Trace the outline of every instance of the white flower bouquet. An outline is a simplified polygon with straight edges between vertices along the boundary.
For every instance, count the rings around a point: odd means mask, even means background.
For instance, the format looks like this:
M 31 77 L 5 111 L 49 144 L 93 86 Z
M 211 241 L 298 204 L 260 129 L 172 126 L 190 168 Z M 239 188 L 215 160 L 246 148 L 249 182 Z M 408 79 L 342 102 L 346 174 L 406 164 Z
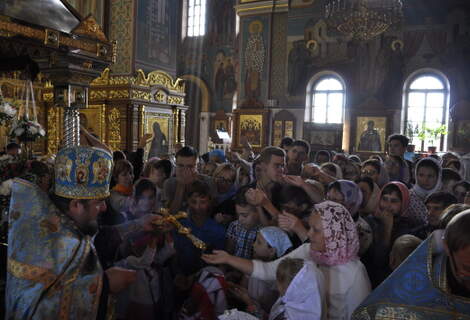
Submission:
M 24 117 L 23 117 L 14 124 L 11 129 L 10 134 L 11 138 L 18 138 L 22 142 L 34 141 L 39 138 L 45 136 L 45 131 L 40 124 L 36 121 L 32 121 Z
M 11 104 L 4 100 L 0 91 L 0 125 L 6 125 L 10 123 L 13 120 L 17 113 L 17 111 Z

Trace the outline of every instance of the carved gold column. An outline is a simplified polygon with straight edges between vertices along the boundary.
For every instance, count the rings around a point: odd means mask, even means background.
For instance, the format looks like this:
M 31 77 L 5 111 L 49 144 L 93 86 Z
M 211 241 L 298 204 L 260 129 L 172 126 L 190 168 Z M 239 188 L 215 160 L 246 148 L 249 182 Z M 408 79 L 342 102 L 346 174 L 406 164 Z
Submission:
M 179 139 L 181 144 L 184 145 L 185 145 L 185 133 L 186 119 L 186 115 L 185 110 L 181 109 L 179 111 L 179 121 L 180 125 L 179 132 Z
M 120 124 L 120 120 L 121 118 L 119 109 L 115 107 L 114 106 L 108 114 L 108 123 L 109 127 L 108 132 L 108 145 L 114 150 L 120 150 L 121 148 L 121 139 Z
M 173 137 L 174 145 L 178 144 L 180 140 L 179 135 L 179 118 L 178 113 L 179 115 L 178 109 L 175 107 L 173 107 Z

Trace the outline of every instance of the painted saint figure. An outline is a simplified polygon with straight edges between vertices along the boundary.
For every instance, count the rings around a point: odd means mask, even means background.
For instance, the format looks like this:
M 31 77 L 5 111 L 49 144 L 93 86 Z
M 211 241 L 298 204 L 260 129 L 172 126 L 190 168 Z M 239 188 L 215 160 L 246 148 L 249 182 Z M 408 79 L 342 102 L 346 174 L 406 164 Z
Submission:
M 374 129 L 375 125 L 374 121 L 371 120 L 367 122 L 367 128 L 361 135 L 359 143 L 358 150 L 367 151 L 375 151 L 379 152 L 382 150 L 381 146 L 380 135 L 378 131 L 379 130 Z
M 153 129 L 153 137 L 150 148 L 148 156 L 148 160 L 154 157 L 157 157 L 168 154 L 168 142 L 167 138 L 160 128 L 160 124 L 158 122 L 154 122 L 152 127 Z

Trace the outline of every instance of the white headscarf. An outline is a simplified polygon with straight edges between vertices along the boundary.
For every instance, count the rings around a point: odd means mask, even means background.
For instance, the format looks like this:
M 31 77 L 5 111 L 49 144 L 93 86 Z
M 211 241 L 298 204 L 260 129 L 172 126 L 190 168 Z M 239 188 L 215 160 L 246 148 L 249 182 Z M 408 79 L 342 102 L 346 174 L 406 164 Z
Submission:
M 318 283 L 316 274 L 319 270 L 314 267 L 312 263 L 305 261 L 303 267 L 291 282 L 284 296 L 279 299 L 274 306 L 270 314 L 269 320 L 273 320 L 280 314 L 283 312 L 287 320 L 314 320 L 322 318 L 322 298 L 320 292 L 320 284 Z
M 415 171 L 416 182 L 412 189 L 418 196 L 420 198 L 423 200 L 429 195 L 440 190 L 442 186 L 442 169 L 441 165 L 439 161 L 431 157 L 427 157 L 422 159 L 418 162 L 416 166 Z M 418 185 L 418 170 L 422 164 L 424 162 L 433 162 L 436 166 L 438 169 L 438 176 L 437 181 L 435 185 L 432 189 L 428 190 L 425 189 Z

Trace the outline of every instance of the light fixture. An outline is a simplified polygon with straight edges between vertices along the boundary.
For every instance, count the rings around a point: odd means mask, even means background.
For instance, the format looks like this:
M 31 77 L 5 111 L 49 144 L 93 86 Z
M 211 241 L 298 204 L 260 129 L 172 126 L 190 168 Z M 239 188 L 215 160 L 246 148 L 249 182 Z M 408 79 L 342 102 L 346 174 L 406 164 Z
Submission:
M 398 24 L 403 19 L 403 12 L 402 10 L 403 4 L 401 0 L 330 0 L 325 7 L 325 17 L 328 24 L 347 36 L 350 36 L 353 40 L 367 41 L 383 33 L 393 25 Z

